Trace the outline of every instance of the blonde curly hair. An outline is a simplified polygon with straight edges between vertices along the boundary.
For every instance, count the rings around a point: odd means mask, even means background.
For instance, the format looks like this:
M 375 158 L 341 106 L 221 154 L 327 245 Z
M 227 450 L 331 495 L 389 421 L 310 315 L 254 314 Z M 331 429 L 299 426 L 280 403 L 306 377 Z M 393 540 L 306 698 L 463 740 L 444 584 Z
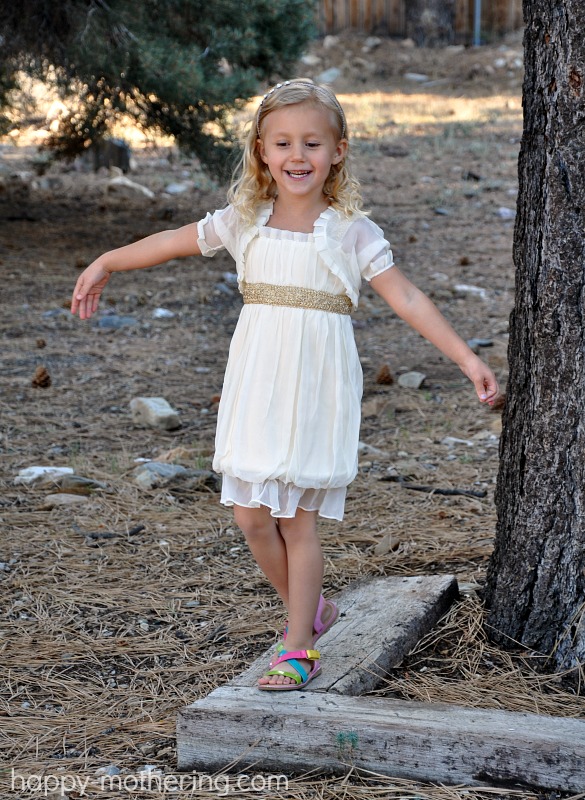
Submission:
M 275 86 L 264 96 L 252 120 L 244 145 L 243 153 L 235 173 L 236 177 L 228 193 L 228 200 L 240 217 L 252 225 L 256 219 L 259 207 L 277 196 L 277 185 L 261 157 L 258 149 L 258 142 L 262 134 L 262 122 L 271 112 L 289 105 L 309 104 L 332 112 L 336 127 L 336 133 L 340 140 L 348 138 L 347 125 L 342 107 L 331 90 L 305 79 L 294 79 Z M 323 193 L 332 206 L 348 217 L 362 213 L 362 200 L 358 181 L 352 173 L 350 160 L 347 154 L 340 163 L 332 165 L 328 176 L 323 187 Z

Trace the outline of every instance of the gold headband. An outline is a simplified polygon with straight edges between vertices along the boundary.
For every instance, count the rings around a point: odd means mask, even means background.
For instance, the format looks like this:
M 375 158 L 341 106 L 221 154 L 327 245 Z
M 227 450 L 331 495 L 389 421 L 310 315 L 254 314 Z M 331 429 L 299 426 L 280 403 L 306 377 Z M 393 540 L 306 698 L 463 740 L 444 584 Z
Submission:
M 294 81 L 288 80 L 277 84 L 270 89 L 263 97 L 258 108 L 256 120 L 256 129 L 258 138 L 261 138 L 260 125 L 260 114 L 265 100 L 276 91 L 282 87 L 291 85 Z M 338 109 L 342 122 L 341 140 L 345 138 L 347 132 L 346 127 L 345 114 L 339 102 L 333 94 L 332 97 Z M 305 81 L 295 81 L 300 83 L 306 83 L 310 85 L 315 85 Z

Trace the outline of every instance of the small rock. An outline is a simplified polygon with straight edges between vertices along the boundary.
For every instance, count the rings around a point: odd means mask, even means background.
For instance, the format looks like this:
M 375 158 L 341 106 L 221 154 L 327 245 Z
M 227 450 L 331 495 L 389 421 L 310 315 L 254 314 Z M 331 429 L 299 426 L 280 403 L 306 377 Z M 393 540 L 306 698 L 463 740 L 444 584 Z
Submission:
M 415 371 L 410 371 L 399 376 L 398 381 L 399 385 L 404 388 L 420 389 L 426 378 L 425 374 Z
M 133 421 L 137 424 L 164 430 L 175 430 L 181 426 L 178 412 L 172 408 L 168 402 L 162 397 L 139 397 L 133 399 L 130 403 Z
M 451 214 L 451 213 L 448 209 L 441 207 L 436 207 L 434 210 L 435 214 L 440 215 L 447 216 Z
M 374 36 L 370 36 L 365 39 L 364 45 L 364 49 L 368 52 L 378 47 L 382 44 L 382 40 L 378 37 Z
M 408 81 L 421 83 L 425 82 L 429 80 L 429 76 L 425 74 L 410 72 L 406 72 L 403 77 Z
M 166 485 L 179 476 L 184 476 L 187 471 L 185 467 L 179 465 L 157 462 L 149 462 L 138 467 L 132 473 L 135 483 L 144 489 L 148 490 Z
M 165 308 L 159 307 L 154 310 L 152 315 L 154 319 L 170 319 L 176 316 L 174 312 Z
M 341 70 L 336 67 L 332 67 L 324 71 L 319 74 L 316 79 L 317 83 L 327 84 L 331 84 L 335 82 L 341 75 Z
M 474 295 L 479 297 L 484 300 L 488 299 L 487 298 L 487 292 L 484 288 L 472 285 L 464 284 L 456 284 L 453 289 L 458 293 L 464 295 Z
M 31 382 L 31 385 L 36 388 L 49 388 L 51 385 L 51 378 L 49 373 L 45 366 L 39 365 L 35 370 L 35 372 Z
M 112 776 L 119 775 L 121 771 L 116 765 L 110 764 L 110 765 L 103 767 L 97 769 L 94 774 L 96 776 Z
M 39 338 L 36 340 L 36 344 L 37 348 L 42 349 L 46 346 L 46 340 L 42 338 Z
M 468 447 L 474 447 L 476 442 L 455 437 L 447 436 L 449 437 L 445 437 L 441 440 L 441 444 L 447 446 L 451 448 L 460 445 L 464 445 Z
M 49 510 L 61 506 L 74 506 L 83 504 L 88 502 L 88 498 L 84 495 L 76 494 L 59 493 L 55 494 L 47 495 L 39 508 L 42 510 Z
M 477 354 L 480 348 L 488 348 L 493 346 L 493 339 L 473 338 L 467 341 L 468 346 Z
M 74 470 L 69 467 L 41 466 L 32 466 L 20 470 L 14 481 L 15 484 L 22 484 L 31 486 L 36 485 L 42 485 L 55 482 L 61 476 L 74 474 Z
M 326 35 L 323 40 L 323 49 L 328 50 L 338 45 L 339 43 L 339 37 L 332 35 Z
M 98 481 L 80 476 L 75 474 L 64 474 L 53 481 L 62 491 L 65 490 L 68 494 L 89 495 L 96 489 L 107 489 L 106 485 Z
M 230 297 L 234 297 L 234 292 L 232 288 L 226 284 L 222 282 L 215 284 L 215 288 L 219 294 L 221 293 Z
M 136 325 L 137 321 L 135 318 L 127 316 L 109 315 L 99 318 L 97 325 L 101 329 L 115 330 Z
M 389 455 L 378 448 L 377 448 L 366 443 L 360 441 L 358 444 L 358 453 L 361 455 L 370 455 L 376 457 L 386 457 Z
M 181 194 L 187 192 L 191 188 L 190 184 L 182 182 L 175 182 L 177 183 L 172 183 L 166 186 L 164 190 L 165 193 L 171 195 L 176 195 Z
M 305 54 L 300 59 L 302 64 L 309 67 L 315 67 L 321 64 L 322 60 L 321 58 L 313 54 Z
M 403 40 L 402 40 L 400 44 L 402 48 L 409 49 L 414 49 L 416 46 L 416 44 L 412 38 L 407 38 Z
M 118 176 L 108 181 L 107 188 L 108 192 L 113 192 L 120 193 L 126 196 L 135 196 L 136 194 L 140 194 L 149 199 L 155 199 L 155 194 L 150 189 L 129 179 L 124 176 Z
M 505 207 L 500 207 L 497 212 L 499 217 L 504 220 L 513 220 L 516 215 L 516 210 Z

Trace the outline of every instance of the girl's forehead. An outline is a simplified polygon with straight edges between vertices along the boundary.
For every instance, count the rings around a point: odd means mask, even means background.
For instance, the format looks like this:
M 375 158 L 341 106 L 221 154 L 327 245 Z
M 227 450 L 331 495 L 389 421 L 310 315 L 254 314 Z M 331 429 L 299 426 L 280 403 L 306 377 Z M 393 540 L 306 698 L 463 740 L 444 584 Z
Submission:
M 266 126 L 272 131 L 276 129 L 298 129 L 303 128 L 328 130 L 337 128 L 337 120 L 334 112 L 324 106 L 308 102 L 302 102 L 284 106 L 270 111 L 263 118 L 261 123 Z

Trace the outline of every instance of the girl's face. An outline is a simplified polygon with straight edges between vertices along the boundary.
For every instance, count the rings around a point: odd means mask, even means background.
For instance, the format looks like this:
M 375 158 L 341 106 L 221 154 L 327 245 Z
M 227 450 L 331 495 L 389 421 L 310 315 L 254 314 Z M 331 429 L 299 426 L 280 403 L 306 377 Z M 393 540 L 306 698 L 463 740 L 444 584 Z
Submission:
M 257 141 L 259 155 L 268 168 L 278 187 L 278 193 L 281 198 L 314 200 L 323 203 L 323 187 L 332 165 L 340 163 L 346 155 L 348 145 L 346 139 L 339 140 L 333 112 L 309 103 L 300 103 L 280 108 L 267 114 L 262 122 L 262 138 Z

